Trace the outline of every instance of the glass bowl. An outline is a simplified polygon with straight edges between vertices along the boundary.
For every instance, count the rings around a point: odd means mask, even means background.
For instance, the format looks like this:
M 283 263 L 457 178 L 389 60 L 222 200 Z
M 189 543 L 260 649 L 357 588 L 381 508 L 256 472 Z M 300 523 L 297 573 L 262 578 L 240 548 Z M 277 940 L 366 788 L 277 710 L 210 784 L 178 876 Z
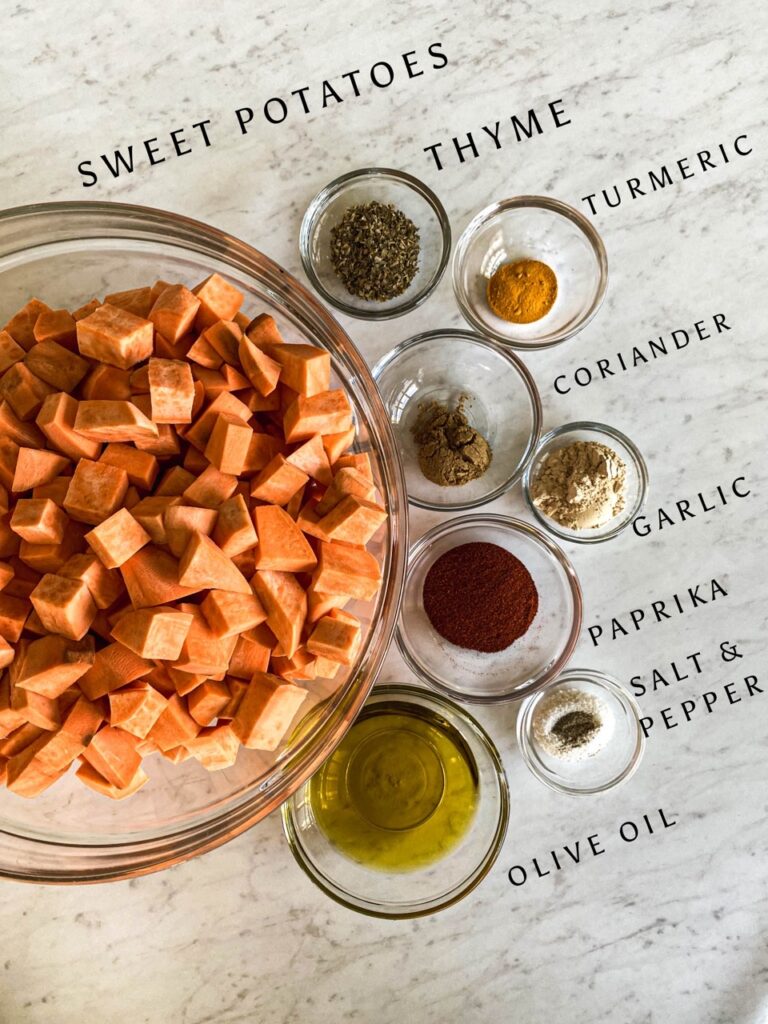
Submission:
M 413 672 L 441 692 L 463 701 L 488 704 L 519 699 L 539 690 L 558 675 L 569 661 L 577 642 L 582 619 L 582 594 L 576 574 L 564 552 L 537 528 L 520 520 L 499 515 L 485 514 L 460 517 L 433 528 L 414 544 L 409 554 L 405 589 L 396 636 L 400 651 Z M 444 639 L 433 627 L 424 610 L 422 594 L 426 574 L 438 557 L 458 545 L 471 542 L 484 542 L 499 545 L 517 557 L 531 573 L 539 595 L 538 611 L 528 631 L 503 651 L 488 654 L 461 648 Z
M 309 878 L 327 895 L 348 908 L 374 917 L 391 918 L 413 918 L 433 913 L 456 903 L 474 889 L 486 875 L 496 860 L 507 830 L 509 811 L 508 787 L 500 756 L 491 739 L 477 721 L 464 710 L 442 696 L 405 684 L 376 686 L 361 715 L 383 709 L 420 714 L 453 736 L 463 747 L 475 767 L 479 797 L 477 809 L 468 830 L 459 843 L 430 865 L 408 871 L 385 871 L 367 867 L 342 853 L 331 843 L 316 820 L 310 800 L 309 784 L 305 784 L 283 805 L 282 814 L 285 834 L 296 861 Z
M 338 310 L 352 317 L 370 320 L 382 320 L 400 316 L 414 309 L 426 300 L 438 284 L 446 268 L 451 246 L 451 234 L 447 215 L 440 201 L 425 184 L 405 172 L 384 168 L 365 168 L 345 174 L 331 182 L 314 197 L 304 216 L 300 231 L 300 255 L 305 272 L 311 284 L 322 297 Z M 330 234 L 349 207 L 372 201 L 394 204 L 418 227 L 420 245 L 419 266 L 413 281 L 402 294 L 383 303 L 360 299 L 350 293 L 335 272 L 330 259 Z
M 597 543 L 611 539 L 627 527 L 640 512 L 646 500 L 648 491 L 648 473 L 646 464 L 640 452 L 631 440 L 615 428 L 591 421 L 580 421 L 561 426 L 549 432 L 542 438 L 534 455 L 526 468 L 523 479 L 523 492 L 530 510 L 539 523 L 560 539 L 576 543 Z M 562 525 L 543 513 L 535 506 L 531 494 L 531 488 L 546 457 L 553 452 L 577 441 L 591 441 L 598 442 L 614 450 L 627 467 L 625 509 L 602 527 L 575 530 Z
M 517 719 L 517 739 L 524 761 L 532 773 L 547 786 L 558 791 L 573 794 L 586 794 L 604 792 L 629 779 L 638 767 L 645 748 L 645 739 L 640 723 L 640 711 L 634 698 L 615 680 L 609 676 L 597 671 L 573 668 L 564 673 L 552 684 L 528 698 L 523 704 Z M 541 747 L 536 739 L 533 729 L 534 714 L 539 703 L 551 694 L 563 689 L 575 689 L 594 696 L 603 703 L 613 723 L 613 732 L 605 747 L 582 760 L 568 760 L 553 756 Z
M 364 639 L 356 663 L 333 681 L 309 684 L 310 696 L 302 711 L 323 700 L 323 711 L 309 732 L 301 732 L 274 755 L 242 749 L 234 767 L 210 774 L 191 760 L 176 766 L 154 754 L 146 764 L 151 781 L 129 800 L 116 802 L 92 793 L 69 773 L 39 797 L 29 801 L 0 789 L 0 876 L 34 881 L 85 882 L 131 876 L 164 867 L 210 849 L 237 835 L 279 806 L 330 754 L 364 703 L 389 645 L 399 608 L 407 543 L 405 489 L 396 446 L 387 416 L 367 366 L 345 332 L 313 296 L 279 266 L 241 240 L 179 215 L 141 207 L 102 202 L 73 202 L 22 207 L 0 213 L 0 324 L 34 295 L 55 306 L 74 308 L 92 297 L 162 279 L 193 284 L 213 271 L 222 273 L 246 294 L 246 307 L 273 313 L 288 339 L 318 344 L 331 352 L 335 385 L 346 388 L 358 426 L 358 446 L 370 452 L 378 487 L 389 513 L 388 523 L 370 547 L 382 564 L 383 584 L 377 601 L 351 608 L 363 618 Z
M 435 330 L 417 336 L 403 342 L 384 356 L 372 371 L 397 438 L 404 467 L 409 502 L 419 507 L 440 510 L 468 509 L 492 501 L 508 490 L 521 476 L 537 445 L 541 427 L 541 402 L 536 384 L 524 364 L 511 352 L 471 332 L 458 330 Z M 489 468 L 482 477 L 460 486 L 441 486 L 426 479 L 419 466 L 417 448 L 412 436 L 412 428 L 422 405 L 434 401 L 454 407 L 465 395 L 467 420 L 489 441 L 493 454 Z
M 600 307 L 607 285 L 607 259 L 602 240 L 593 226 L 580 212 L 561 202 L 547 197 L 523 196 L 502 201 L 487 207 L 475 216 L 461 235 L 456 247 L 453 262 L 453 286 L 461 312 L 473 328 L 501 343 L 520 349 L 541 349 L 555 345 L 573 336 L 587 325 Z M 522 259 L 535 259 L 547 264 L 557 276 L 557 296 L 551 310 L 539 320 L 525 324 L 510 323 L 495 315 L 488 306 L 486 291 L 489 279 L 501 265 Z

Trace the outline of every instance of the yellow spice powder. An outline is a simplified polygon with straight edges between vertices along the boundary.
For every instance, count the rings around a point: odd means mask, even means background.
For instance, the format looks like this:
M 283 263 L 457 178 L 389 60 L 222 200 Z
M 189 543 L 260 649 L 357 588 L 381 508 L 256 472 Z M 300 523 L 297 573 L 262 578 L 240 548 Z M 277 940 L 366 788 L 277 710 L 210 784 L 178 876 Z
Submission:
M 557 294 L 557 277 L 549 266 L 538 260 L 525 259 L 501 265 L 489 279 L 487 289 L 488 302 L 493 312 L 500 318 L 512 323 L 529 323 L 539 320 L 549 312 L 555 301 Z

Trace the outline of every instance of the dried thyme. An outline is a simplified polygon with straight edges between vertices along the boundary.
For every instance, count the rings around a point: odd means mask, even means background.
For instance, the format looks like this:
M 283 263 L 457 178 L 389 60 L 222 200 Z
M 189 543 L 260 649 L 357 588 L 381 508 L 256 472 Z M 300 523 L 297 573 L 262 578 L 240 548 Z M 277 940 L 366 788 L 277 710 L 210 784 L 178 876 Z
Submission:
M 418 228 L 406 215 L 393 205 L 373 201 L 348 208 L 341 220 L 331 231 L 331 261 L 337 274 L 349 292 L 360 299 L 377 302 L 387 301 L 405 292 L 413 280 L 418 269 L 420 245 Z

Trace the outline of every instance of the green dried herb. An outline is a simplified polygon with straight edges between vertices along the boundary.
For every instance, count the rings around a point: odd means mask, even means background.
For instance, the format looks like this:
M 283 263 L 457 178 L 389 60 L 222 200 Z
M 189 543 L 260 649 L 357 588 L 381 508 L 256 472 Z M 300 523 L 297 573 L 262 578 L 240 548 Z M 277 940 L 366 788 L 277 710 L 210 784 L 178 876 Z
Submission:
M 470 425 L 464 411 L 468 396 L 462 396 L 454 410 L 435 401 L 420 409 L 412 431 L 413 439 L 419 447 L 418 456 L 420 469 L 427 479 L 441 486 L 461 486 L 482 476 L 489 467 L 492 457 L 492 451 L 488 442 L 475 428 Z
M 384 302 L 405 292 L 413 280 L 418 269 L 420 248 L 418 228 L 403 212 L 393 205 L 372 201 L 348 208 L 341 220 L 331 231 L 331 261 L 338 276 L 351 294 L 367 301 Z

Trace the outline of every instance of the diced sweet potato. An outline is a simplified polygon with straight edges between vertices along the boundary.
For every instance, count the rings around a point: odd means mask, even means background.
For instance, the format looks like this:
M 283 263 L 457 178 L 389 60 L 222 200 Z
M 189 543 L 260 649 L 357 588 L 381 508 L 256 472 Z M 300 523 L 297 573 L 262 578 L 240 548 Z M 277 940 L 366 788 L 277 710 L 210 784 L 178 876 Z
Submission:
M 321 435 L 317 434 L 300 444 L 285 458 L 288 462 L 297 467 L 309 476 L 324 486 L 332 485 L 333 478 Z
M 245 747 L 270 751 L 275 750 L 284 738 L 297 711 L 306 698 L 308 692 L 300 687 L 285 682 L 276 676 L 265 673 L 255 673 L 244 695 L 231 727 Z
M 376 504 L 348 494 L 324 516 L 318 521 L 318 526 L 328 539 L 361 546 L 366 545 L 387 518 L 386 509 Z
M 334 462 L 333 469 L 334 473 L 343 468 L 353 468 L 365 476 L 373 483 L 374 477 L 369 454 L 365 452 L 343 454 Z
M 263 505 L 255 508 L 253 514 L 258 541 L 255 559 L 256 568 L 295 573 L 312 571 L 318 562 L 310 545 L 301 531 L 285 510 L 275 505 Z
M 263 396 L 271 394 L 276 388 L 281 375 L 281 367 L 279 363 L 255 344 L 247 336 L 241 336 L 238 348 L 239 359 L 246 376 L 258 393 Z
M 151 322 L 120 308 L 104 304 L 87 317 L 78 321 L 76 325 L 78 347 L 80 354 L 125 369 L 145 360 L 153 353 L 153 326 Z
M 28 351 L 35 344 L 34 331 L 34 325 L 41 314 L 52 310 L 49 306 L 37 298 L 32 298 L 6 323 L 4 330 L 8 332 L 21 347 Z
M 192 615 L 166 607 L 155 607 L 131 611 L 122 616 L 112 631 L 112 636 L 130 650 L 144 658 L 151 660 L 173 660 L 179 657 L 193 619 Z
M 115 292 L 105 295 L 104 302 L 110 305 L 124 310 L 144 319 L 148 318 L 149 312 L 154 302 L 154 297 L 151 288 L 146 286 Z
M 182 585 L 199 588 L 217 588 L 241 594 L 252 594 L 250 584 L 230 560 L 210 538 L 199 532 L 193 533 L 179 562 L 179 581 Z
M 230 724 L 219 724 L 215 726 L 201 728 L 198 735 L 185 743 L 185 747 L 194 758 L 209 771 L 221 770 L 232 766 L 235 762 L 240 744 L 238 738 Z
M 319 392 L 312 396 L 299 395 L 286 411 L 283 420 L 285 439 L 290 443 L 306 439 L 316 434 L 330 434 L 348 430 L 352 424 L 352 413 L 345 393 L 341 390 Z
M 79 402 L 75 420 L 75 429 L 82 437 L 101 442 L 124 442 L 156 438 L 160 435 L 156 425 L 132 402 L 109 399 L 85 401 Z
M 80 399 L 89 400 L 107 400 L 128 401 L 133 397 L 130 385 L 130 375 L 127 370 L 104 364 L 98 364 L 93 367 L 83 382 L 80 388 Z
M 306 593 L 292 573 L 267 570 L 258 570 L 252 581 L 256 593 L 267 611 L 267 624 L 277 638 L 285 656 L 291 657 L 299 645 L 307 610 Z
M 131 509 L 131 513 L 150 536 L 153 542 L 161 545 L 167 543 L 164 518 L 166 510 L 172 505 L 180 503 L 180 499 L 174 495 L 164 495 L 156 494 L 142 499 Z
M 207 680 L 188 695 L 188 702 L 189 715 L 202 727 L 209 726 L 229 703 L 231 698 L 230 690 L 226 682 L 220 681 Z
M 25 355 L 24 362 L 28 369 L 38 378 L 54 388 L 55 392 L 64 392 L 69 393 L 75 389 L 90 369 L 88 361 L 65 347 L 54 340 L 41 340 Z M 72 325 L 71 337 L 74 341 L 75 323 L 70 317 Z
M 25 652 L 22 665 L 15 679 L 16 686 L 41 694 L 51 699 L 56 699 L 85 674 L 94 663 L 95 653 L 94 643 L 92 637 L 86 637 L 80 641 L 73 641 L 59 635 L 45 635 L 31 642 Z
M 233 494 L 237 486 L 237 477 L 231 474 L 222 473 L 214 466 L 208 466 L 193 483 L 184 490 L 183 495 L 190 503 L 209 508 L 217 509 L 219 505 Z
M 201 610 L 212 632 L 219 637 L 238 635 L 258 625 L 266 620 L 267 614 L 259 599 L 253 594 L 247 595 L 215 589 L 210 589 L 200 606 Z
M 335 593 L 344 594 L 364 600 L 370 600 L 377 594 L 381 581 L 381 570 L 376 558 L 366 550 L 335 543 L 320 542 L 320 550 L 318 566 L 313 575 L 313 584 L 318 591 L 331 594 Z
M 107 444 L 98 461 L 102 463 L 124 469 L 128 476 L 129 484 L 134 486 L 141 490 L 147 490 L 151 489 L 157 477 L 159 466 L 157 457 L 152 453 L 138 450 L 130 444 L 116 443 Z
M 9 790 L 20 796 L 31 798 L 37 796 L 54 783 L 64 774 L 67 768 L 54 772 L 46 771 L 40 764 L 36 756 L 37 748 L 33 745 L 8 760 L 6 771 L 6 784 Z
M 193 534 L 197 532 L 210 536 L 217 521 L 217 512 L 213 509 L 178 504 L 169 506 L 164 512 L 164 521 L 167 543 L 173 555 L 178 558 L 182 556 Z
M 16 504 L 11 519 L 11 529 L 23 539 L 31 544 L 61 544 L 69 521 L 63 511 L 51 499 L 19 499 Z
M 221 413 L 217 417 L 205 450 L 205 457 L 223 473 L 237 475 L 243 472 L 249 451 L 250 441 L 253 432 L 251 428 L 241 420 L 225 413 Z
M 24 447 L 20 447 L 15 467 L 12 488 L 12 492 L 23 492 L 52 481 L 69 466 L 69 461 L 66 457 L 47 450 Z
M 156 605 L 172 603 L 205 588 L 198 586 L 186 586 L 179 583 L 179 564 L 171 555 L 152 545 L 147 545 L 125 562 L 119 569 L 134 608 L 152 607 Z
M 158 333 L 168 340 L 174 343 L 184 336 L 191 328 L 200 305 L 200 300 L 194 296 L 190 290 L 182 285 L 172 285 L 162 291 L 155 301 L 148 315 L 148 319 L 153 323 Z
M 252 635 L 253 631 L 239 635 L 230 660 L 228 672 L 231 677 L 249 680 L 255 672 L 260 671 L 265 672 L 268 668 L 273 648 L 277 640 L 271 639 L 271 646 Z
M 323 434 L 323 443 L 329 462 L 332 466 L 336 463 L 340 456 L 353 444 L 355 437 L 355 430 L 354 426 L 349 426 L 348 428 L 337 433 Z
M 46 397 L 56 390 L 50 385 L 44 382 L 29 370 L 25 363 L 21 362 L 12 365 L 0 378 L 0 398 L 7 402 L 20 420 L 25 421 L 32 419 L 38 414 Z
M 95 792 L 113 799 L 124 799 L 133 795 L 149 781 L 149 777 L 140 764 L 135 773 L 128 783 L 124 787 L 115 786 L 107 780 L 89 763 L 85 762 L 79 766 L 75 774 L 80 781 Z
M 120 567 L 150 541 L 150 536 L 125 507 L 110 516 L 85 535 L 85 539 L 94 552 L 106 568 L 111 569 Z
M 58 730 L 40 737 L 36 744 L 36 759 L 43 770 L 52 773 L 65 770 L 75 758 L 81 755 L 89 744 L 103 721 L 103 715 L 99 706 L 81 695 L 66 713 Z
M 194 382 L 189 363 L 178 360 L 151 358 L 148 365 L 148 387 L 151 404 L 151 419 L 158 424 L 191 423 L 195 393 Z
M 375 486 L 368 477 L 353 468 L 344 468 L 336 471 L 332 483 L 316 506 L 318 516 L 323 517 L 347 494 L 369 502 L 375 497 Z
M 243 300 L 243 294 L 234 286 L 216 272 L 192 289 L 193 293 L 201 303 L 195 319 L 195 328 L 199 331 L 203 331 L 219 320 L 233 320 L 238 311 Z
M 152 667 L 150 662 L 140 657 L 118 642 L 114 642 L 96 652 L 93 665 L 80 679 L 78 684 L 83 693 L 91 700 L 95 700 L 144 676 Z
M 64 508 L 73 519 L 90 524 L 96 525 L 119 508 L 128 488 L 128 477 L 126 471 L 117 467 L 81 458 L 78 462 L 64 500 Z
M 281 367 L 280 381 L 294 391 L 305 396 L 313 396 L 329 390 L 331 366 L 330 354 L 315 346 L 302 344 L 280 344 L 268 348 L 267 352 Z
M 202 336 L 208 344 L 216 351 L 223 361 L 232 366 L 239 366 L 239 356 L 238 352 L 239 342 L 242 337 L 242 329 L 233 321 L 220 320 L 209 327 L 203 332 Z
M 277 505 L 285 505 L 301 487 L 306 484 L 308 477 L 302 470 L 288 462 L 282 455 L 277 454 L 264 468 L 254 480 L 251 489 L 251 496 L 259 500 Z
M 147 681 L 139 681 L 109 693 L 110 723 L 141 739 L 145 739 L 166 707 L 168 699 Z
M 25 349 L 20 346 L 5 329 L 0 332 L 0 373 L 2 373 L 15 363 L 23 360 L 25 353 Z
M 197 735 L 200 727 L 191 716 L 188 711 L 185 699 L 174 694 L 168 700 L 165 708 L 148 734 L 162 752 L 166 752 L 180 745 Z
M 316 624 L 307 642 L 307 650 L 313 654 L 322 656 L 345 665 L 352 665 L 359 648 L 361 637 L 361 630 L 360 621 L 351 616 L 354 621 L 348 621 L 328 615 L 320 619 Z
M 61 567 L 58 574 L 68 578 L 82 580 L 86 585 L 97 608 L 104 609 L 112 605 L 123 591 L 123 584 L 119 574 L 107 569 L 93 552 L 72 555 Z
M 257 539 L 256 532 L 244 498 L 241 494 L 235 494 L 220 505 L 212 534 L 212 538 L 225 555 L 229 557 L 239 554 L 255 546 Z
M 68 394 L 57 393 L 48 396 L 44 401 L 36 420 L 37 424 L 51 445 L 70 458 L 76 460 L 83 458 L 95 460 L 101 450 L 101 443 L 83 437 L 75 432 L 75 421 L 77 413 L 78 402 Z
M 81 640 L 87 632 L 96 614 L 96 609 L 87 586 L 84 582 L 50 573 L 46 573 L 42 578 L 30 595 L 30 600 L 42 623 L 49 631 L 76 640 Z
M 107 725 L 100 729 L 93 737 L 90 744 L 84 750 L 82 756 L 98 773 L 114 786 L 124 788 L 131 782 L 141 764 L 141 757 L 136 751 L 137 738 L 117 727 Z
M 259 346 L 281 344 L 283 339 L 275 320 L 270 314 L 263 313 L 258 315 L 247 323 L 245 331 L 249 339 Z

